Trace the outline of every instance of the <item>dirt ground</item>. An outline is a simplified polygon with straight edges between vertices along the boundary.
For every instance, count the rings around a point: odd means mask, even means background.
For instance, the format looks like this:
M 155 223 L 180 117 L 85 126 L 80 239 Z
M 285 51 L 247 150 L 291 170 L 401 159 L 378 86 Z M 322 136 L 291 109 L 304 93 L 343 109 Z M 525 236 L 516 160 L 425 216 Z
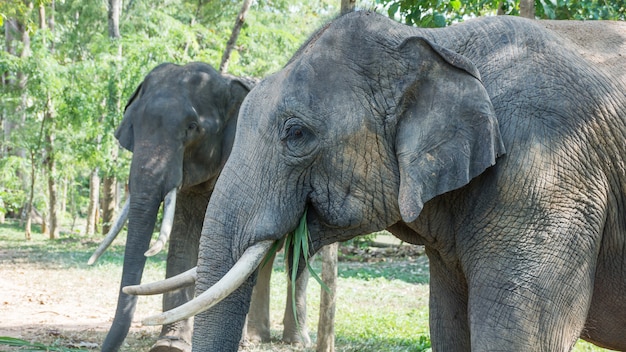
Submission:
M 44 267 L 39 261 L 32 262 L 20 252 L 0 250 L 0 336 L 7 336 L 45 344 L 50 346 L 67 348 L 98 349 L 112 321 L 121 273 L 119 267 L 105 266 L 101 268 L 89 268 L 86 264 L 70 269 L 59 266 Z M 139 319 L 160 311 L 160 297 L 141 297 L 131 330 L 123 351 L 145 351 L 155 338 L 158 332 L 157 328 L 142 326 Z M 146 270 L 147 280 L 156 279 L 162 275 L 155 270 Z M 12 350 L 11 347 L 0 345 L 0 351 Z
M 109 328 L 113 318 L 121 274 L 120 264 L 102 263 L 89 267 L 83 258 L 68 258 L 60 261 L 57 253 L 51 261 L 44 250 L 6 249 L 0 249 L 0 336 L 6 336 L 63 349 L 98 350 Z M 161 296 L 144 296 L 139 299 L 131 330 L 122 348 L 123 352 L 147 351 L 157 338 L 159 327 L 142 326 L 141 319 L 161 311 Z M 147 265 L 142 282 L 149 282 L 161 279 L 164 274 L 163 265 Z M 351 250 L 344 248 L 342 256 L 351 256 L 355 255 L 368 261 L 378 261 L 381 249 L 375 253 L 365 253 L 360 249 Z M 303 349 L 277 345 L 263 344 L 269 346 L 259 346 L 245 349 L 249 351 L 290 351 Z M 0 351 L 14 351 L 18 349 L 0 344 Z M 81 243 L 82 256 L 91 251 L 85 251 L 85 245 L 89 248 L 92 244 Z M 76 254 L 69 250 L 60 256 L 71 256 Z

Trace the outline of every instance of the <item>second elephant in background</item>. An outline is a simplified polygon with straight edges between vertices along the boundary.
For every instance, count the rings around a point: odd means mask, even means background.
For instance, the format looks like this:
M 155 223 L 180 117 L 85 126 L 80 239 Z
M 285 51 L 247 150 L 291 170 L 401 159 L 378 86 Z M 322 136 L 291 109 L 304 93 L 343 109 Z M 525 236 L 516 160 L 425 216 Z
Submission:
M 199 239 L 206 208 L 212 193 L 215 182 L 231 150 L 240 104 L 256 82 L 251 79 L 222 75 L 207 64 L 195 62 L 182 66 L 169 63 L 162 64 L 153 69 L 135 91 L 126 106 L 123 120 L 115 134 L 121 145 L 133 153 L 129 179 L 129 200 L 122 215 L 113 228 L 120 229 L 128 217 L 128 235 L 125 249 L 123 269 L 116 313 L 110 330 L 102 346 L 102 351 L 118 351 L 128 333 L 136 305 L 137 299 L 122 292 L 121 287 L 140 283 L 147 256 L 157 254 L 170 236 L 165 277 L 172 277 L 197 265 Z M 273 265 L 271 261 L 260 273 L 252 300 L 247 328 L 247 339 L 253 341 L 266 341 L 270 339 L 269 322 L 269 281 Z M 296 301 L 299 325 L 294 321 L 289 294 L 284 322 L 284 342 L 310 344 L 306 323 L 305 291 L 308 277 L 304 276 L 296 284 Z M 150 351 L 191 351 L 192 321 L 189 319 L 163 326 L 159 338 Z M 164 295 L 162 310 L 166 311 L 189 301 L 194 295 L 194 286 Z M 149 247 L 158 212 L 164 202 L 164 218 L 159 238 L 153 246 Z M 113 232 L 89 262 L 95 261 L 114 237 Z

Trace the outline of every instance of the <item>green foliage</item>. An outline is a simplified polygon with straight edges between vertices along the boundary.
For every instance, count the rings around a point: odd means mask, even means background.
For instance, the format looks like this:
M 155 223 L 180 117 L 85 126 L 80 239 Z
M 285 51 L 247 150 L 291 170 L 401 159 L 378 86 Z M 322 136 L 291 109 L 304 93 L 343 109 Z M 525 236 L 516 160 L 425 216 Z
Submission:
M 107 2 L 70 0 L 56 1 L 54 10 L 55 30 L 38 28 L 38 12 L 19 0 L 0 1 L 0 26 L 4 26 L 9 20 L 22 25 L 31 38 L 30 55 L 20 56 L 24 47 L 18 32 L 7 43 L 12 52 L 0 51 L 0 71 L 5 79 L 0 87 L 0 124 L 11 127 L 11 133 L 0 136 L 0 160 L 15 155 L 33 155 L 37 175 L 43 175 L 46 158 L 46 135 L 54 136 L 54 158 L 57 163 L 56 179 L 65 179 L 77 187 L 89 187 L 83 181 L 97 167 L 103 175 L 112 175 L 123 180 L 128 177 L 130 153 L 121 151 L 113 133 L 121 121 L 126 102 L 148 72 L 157 65 L 166 61 L 181 64 L 193 61 L 207 62 L 217 68 L 241 5 L 241 1 L 217 0 L 201 2 L 194 0 L 136 0 L 124 3 L 120 21 L 121 39 L 113 40 L 108 37 Z M 279 69 L 314 29 L 337 12 L 339 3 L 334 0 L 265 1 L 256 1 L 250 8 L 229 65 L 230 74 L 261 77 Z M 5 172 L 1 192 L 5 209 L 13 206 L 14 202 L 23 200 L 23 189 L 29 175 L 28 171 L 21 174 Z M 87 192 L 72 190 L 75 198 L 69 206 L 76 214 L 85 212 Z M 37 177 L 36 194 L 39 198 L 46 194 L 44 177 Z M 48 17 L 52 14 L 49 0 L 40 0 L 33 5 L 44 4 Z M 7 42 L 5 27 L 0 29 L 0 41 Z M 25 159 L 26 170 L 30 170 L 30 159 Z M 20 80 L 27 83 L 22 90 Z
M 542 19 L 556 19 L 563 20 L 567 19 L 578 20 L 626 20 L 626 1 L 622 0 L 613 1 L 595 0 L 573 0 L 575 1 L 555 0 L 550 1 L 542 0 L 535 0 L 536 17 Z
M 51 346 L 40 343 L 26 341 L 21 339 L 3 336 L 0 336 L 0 345 L 3 345 L 13 347 L 19 347 L 21 351 L 39 351 L 62 352 L 74 352 L 87 351 L 83 349 L 78 349 L 68 348 L 60 346 Z
M 11 156 L 0 159 L 0 213 L 17 212 L 24 203 L 26 199 L 26 195 L 24 191 L 24 187 L 17 175 L 27 173 L 26 159 L 15 156 Z
M 500 0 L 482 0 L 476 1 L 464 0 L 376 0 L 376 4 L 381 7 L 387 13 L 389 17 L 399 20 L 409 25 L 414 25 L 422 27 L 443 27 L 454 22 L 462 21 L 465 18 L 478 16 L 495 13 Z
M 407 24 L 422 27 L 441 27 L 470 18 L 484 15 L 495 14 L 499 7 L 504 14 L 513 15 L 519 15 L 519 0 L 375 0 L 379 10 L 387 13 L 389 17 L 399 20 Z M 601 19 L 622 20 L 626 19 L 626 2 L 622 0 L 615 1 L 585 0 L 568 1 L 562 0 L 535 0 L 535 17 L 541 19 L 556 19 L 597 20 Z

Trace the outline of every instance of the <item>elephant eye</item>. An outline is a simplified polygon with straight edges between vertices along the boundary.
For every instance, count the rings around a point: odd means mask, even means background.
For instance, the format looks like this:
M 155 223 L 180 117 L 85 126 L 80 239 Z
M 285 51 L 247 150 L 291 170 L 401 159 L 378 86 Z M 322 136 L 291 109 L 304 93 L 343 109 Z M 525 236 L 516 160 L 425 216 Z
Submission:
M 290 128 L 289 127 L 288 134 L 288 139 L 298 139 L 303 137 L 304 133 L 302 127 L 303 126 L 297 126 L 297 125 Z
M 197 130 L 198 128 L 198 124 L 195 122 L 191 122 L 188 126 L 188 130 Z
M 297 141 L 302 139 L 311 132 L 305 127 L 301 125 L 297 124 L 293 124 L 289 126 L 286 126 L 281 139 L 284 142 L 290 144 L 297 143 Z
M 315 134 L 307 127 L 302 124 L 298 121 L 292 121 L 286 121 L 281 137 L 281 140 L 290 154 L 297 157 L 301 157 L 311 153 L 317 144 Z

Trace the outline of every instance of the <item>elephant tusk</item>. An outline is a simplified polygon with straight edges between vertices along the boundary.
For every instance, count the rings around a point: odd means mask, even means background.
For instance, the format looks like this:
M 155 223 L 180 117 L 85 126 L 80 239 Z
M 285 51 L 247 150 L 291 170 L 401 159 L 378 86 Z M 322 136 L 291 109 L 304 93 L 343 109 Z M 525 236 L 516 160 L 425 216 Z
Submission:
M 97 260 L 103 254 L 120 232 L 124 225 L 128 217 L 130 202 L 130 195 L 126 200 L 121 212 L 114 224 L 99 246 L 89 259 L 87 264 L 90 265 L 94 264 Z
M 218 303 L 238 288 L 257 268 L 275 241 L 262 241 L 248 248 L 237 262 L 217 283 L 201 294 L 192 300 L 171 310 L 146 318 L 141 322 L 145 325 L 160 325 L 169 324 L 184 319 L 188 318 L 207 310 L 214 305 Z
M 172 291 L 195 284 L 197 275 L 197 266 L 182 273 L 164 280 L 146 284 L 127 286 L 122 289 L 124 293 L 132 295 L 151 295 L 160 294 Z
M 170 235 L 172 229 L 175 210 L 177 191 L 175 187 L 167 194 L 164 200 L 163 218 L 159 235 L 157 241 L 143 254 L 147 257 L 153 256 L 159 253 L 164 247 Z

